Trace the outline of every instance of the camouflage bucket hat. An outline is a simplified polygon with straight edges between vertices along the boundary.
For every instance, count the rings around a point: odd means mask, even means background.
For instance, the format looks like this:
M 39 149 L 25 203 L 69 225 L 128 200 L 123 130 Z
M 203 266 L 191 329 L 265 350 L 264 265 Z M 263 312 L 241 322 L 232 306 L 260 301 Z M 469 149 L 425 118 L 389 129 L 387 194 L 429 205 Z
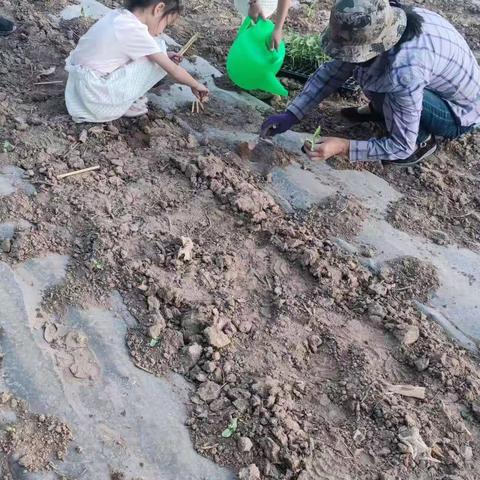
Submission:
M 365 62 L 392 48 L 400 39 L 406 27 L 406 14 L 402 9 L 390 6 L 388 0 L 337 0 L 331 11 L 329 24 L 322 37 L 322 45 L 328 55 L 335 59 L 351 63 L 360 63 Z

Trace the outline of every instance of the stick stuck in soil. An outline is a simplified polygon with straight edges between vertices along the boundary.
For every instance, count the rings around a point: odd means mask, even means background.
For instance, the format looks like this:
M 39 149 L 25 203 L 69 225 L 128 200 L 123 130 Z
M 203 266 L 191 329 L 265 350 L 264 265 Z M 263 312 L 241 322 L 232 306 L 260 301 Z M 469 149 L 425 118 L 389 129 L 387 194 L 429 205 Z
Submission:
M 58 180 L 72 176 L 81 174 L 97 170 L 101 167 L 98 165 L 96 166 L 90 167 L 70 172 L 58 175 L 57 176 Z

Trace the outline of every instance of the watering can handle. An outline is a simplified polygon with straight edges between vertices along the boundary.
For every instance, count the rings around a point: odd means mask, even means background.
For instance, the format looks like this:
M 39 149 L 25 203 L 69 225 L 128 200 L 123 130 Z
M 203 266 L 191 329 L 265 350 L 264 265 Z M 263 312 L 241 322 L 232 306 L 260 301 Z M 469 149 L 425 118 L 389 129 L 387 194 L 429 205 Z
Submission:
M 237 37 L 245 31 L 252 26 L 253 22 L 252 18 L 250 17 L 246 17 L 239 30 L 237 34 Z

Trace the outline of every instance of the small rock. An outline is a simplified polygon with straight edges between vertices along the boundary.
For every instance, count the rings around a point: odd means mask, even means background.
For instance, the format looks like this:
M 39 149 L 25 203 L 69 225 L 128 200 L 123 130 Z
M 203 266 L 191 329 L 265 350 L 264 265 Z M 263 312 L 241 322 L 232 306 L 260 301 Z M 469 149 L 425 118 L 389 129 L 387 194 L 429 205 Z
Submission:
M 196 365 L 199 360 L 201 357 L 203 349 L 202 346 L 197 343 L 194 343 L 185 348 L 185 351 L 187 368 L 191 368 L 195 365 Z
M 375 254 L 375 252 L 373 248 L 367 245 L 361 245 L 359 250 L 359 254 L 364 257 L 369 258 L 373 258 Z
M 369 305 L 368 309 L 368 313 L 369 317 L 378 317 L 383 320 L 386 317 L 387 313 L 384 307 L 381 305 L 377 303 L 373 303 Z
M 200 386 L 197 390 L 197 395 L 205 402 L 209 403 L 218 398 L 221 390 L 221 386 L 211 381 L 206 381 L 200 385 Z
M 215 326 L 211 326 L 206 328 L 203 332 L 207 340 L 210 345 L 216 348 L 223 348 L 229 344 L 230 344 L 230 338 L 222 331 Z
M 263 440 L 262 444 L 265 455 L 272 463 L 276 463 L 279 461 L 280 447 L 273 439 L 267 437 Z
M 364 432 L 358 429 L 354 432 L 353 438 L 354 442 L 358 444 L 360 444 L 364 441 L 366 437 Z
M 188 237 L 184 237 L 182 236 L 181 238 L 182 246 L 178 252 L 177 257 L 185 262 L 189 262 L 192 260 L 193 252 L 194 245 L 192 240 Z
M 418 339 L 420 335 L 420 332 L 418 326 L 413 325 L 409 325 L 404 331 L 402 335 L 402 341 L 403 345 L 408 346 L 414 344 Z
M 88 133 L 86 129 L 83 129 L 79 136 L 79 142 L 84 143 L 86 142 L 88 137 Z
M 1 248 L 2 252 L 6 253 L 10 253 L 11 251 L 11 240 L 9 239 L 4 239 L 1 243 Z
M 158 312 L 160 308 L 160 302 L 158 298 L 155 295 L 151 295 L 147 297 L 147 302 L 149 311 L 154 312 Z
M 414 363 L 416 368 L 419 372 L 421 372 L 427 369 L 429 365 L 430 361 L 429 357 L 419 357 L 421 358 L 417 358 Z
M 316 335 L 312 335 L 308 337 L 308 345 L 313 354 L 317 352 L 319 347 L 322 345 L 323 341 L 320 336 Z
M 238 439 L 238 447 L 241 452 L 246 453 L 250 452 L 253 447 L 253 445 L 252 441 L 247 437 L 243 436 Z
M 445 245 L 449 242 L 449 238 L 447 234 L 445 232 L 437 230 L 434 230 L 430 232 L 430 238 L 435 244 L 440 245 Z
M 111 133 L 115 135 L 119 135 L 119 133 L 120 133 L 118 128 L 112 124 L 108 124 L 106 128 L 107 128 L 107 130 L 111 132 Z
M 239 472 L 239 480 L 261 480 L 260 472 L 258 468 L 255 464 L 252 464 L 247 467 L 242 468 Z
M 217 367 L 216 363 L 213 361 L 208 361 L 203 364 L 203 370 L 207 373 L 211 373 L 215 371 Z
M 193 378 L 199 382 L 206 382 L 208 378 L 205 373 L 201 372 L 197 372 L 194 376 L 193 374 Z
M 162 323 L 162 321 L 157 321 L 154 325 L 150 326 L 148 330 L 148 334 L 150 338 L 155 339 L 159 337 L 166 326 L 166 323 L 164 319 Z
M 249 333 L 252 329 L 252 322 L 248 320 L 242 322 L 238 325 L 238 329 L 241 333 L 245 333 L 245 334 Z
M 463 451 L 463 456 L 466 462 L 470 461 L 473 457 L 473 452 L 472 447 L 466 445 Z
M 230 361 L 226 361 L 223 366 L 223 371 L 226 375 L 227 374 L 231 373 L 233 367 L 233 363 Z

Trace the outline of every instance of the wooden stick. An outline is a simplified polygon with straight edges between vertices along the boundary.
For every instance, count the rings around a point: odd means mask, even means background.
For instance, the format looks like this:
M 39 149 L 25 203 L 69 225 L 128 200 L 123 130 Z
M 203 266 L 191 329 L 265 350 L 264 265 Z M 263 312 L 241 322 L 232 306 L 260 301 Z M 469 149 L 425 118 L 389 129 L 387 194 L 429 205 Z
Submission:
M 48 85 L 59 84 L 63 84 L 64 82 L 63 80 L 60 80 L 56 81 L 49 81 L 37 82 L 33 84 L 35 85 Z
M 426 390 L 425 387 L 416 386 L 410 385 L 387 385 L 387 393 L 392 394 L 398 394 L 403 396 L 416 398 L 421 400 L 425 399 Z
M 186 44 L 182 47 L 178 53 L 178 55 L 179 55 L 183 56 L 191 47 L 197 40 L 199 37 L 200 36 L 199 33 L 195 33 Z
M 75 175 L 76 175 L 89 172 L 92 171 L 97 170 L 101 167 L 98 165 L 96 166 L 90 167 L 74 171 L 66 173 L 60 175 L 56 175 L 58 180 Z

